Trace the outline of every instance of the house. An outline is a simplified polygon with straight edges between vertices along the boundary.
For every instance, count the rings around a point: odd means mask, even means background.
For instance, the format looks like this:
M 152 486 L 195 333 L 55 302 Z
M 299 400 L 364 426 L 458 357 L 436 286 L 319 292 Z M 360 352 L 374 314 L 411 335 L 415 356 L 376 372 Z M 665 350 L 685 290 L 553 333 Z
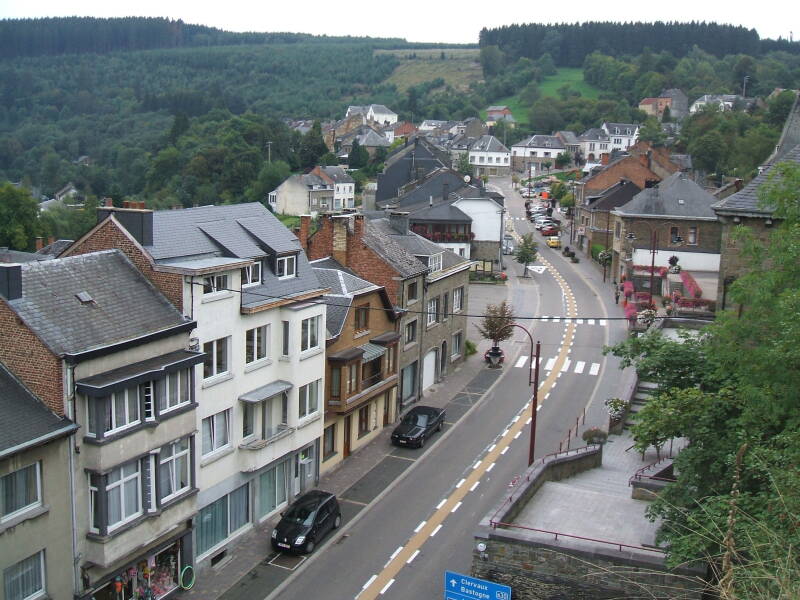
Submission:
M 72 182 L 70 182 L 54 194 L 54 198 L 57 202 L 61 203 L 65 201 L 69 198 L 73 198 L 79 195 L 79 191 Z
M 466 329 L 466 311 L 470 262 L 410 231 L 408 214 L 394 211 L 388 218 L 365 220 L 364 215 L 324 215 L 316 232 L 308 237 L 310 218 L 301 217 L 300 238 L 312 260 L 330 257 L 359 277 L 385 288 L 392 305 L 402 314 L 398 324 L 402 338 L 399 344 L 400 402 L 404 406 L 421 398 L 424 391 L 445 377 L 448 371 L 462 361 Z
M 611 248 L 611 236 L 613 228 L 613 221 L 611 211 L 627 203 L 643 189 L 626 178 L 622 178 L 604 190 L 586 195 L 580 204 L 576 204 L 571 243 L 588 255 L 596 244 L 606 249 Z
M 560 154 L 566 152 L 566 147 L 559 136 L 541 135 L 534 135 L 513 145 L 511 151 L 512 168 L 517 171 L 533 174 L 553 168 L 555 159 Z
M 374 158 L 379 148 L 388 149 L 392 142 L 386 136 L 383 131 L 378 131 L 369 125 L 365 125 L 337 139 L 339 146 L 339 157 L 346 157 L 352 149 L 354 140 L 358 141 L 359 146 L 366 149 L 370 158 Z
M 707 106 L 713 106 L 720 112 L 736 110 L 748 110 L 756 104 L 756 99 L 734 94 L 705 94 L 693 102 L 689 108 L 689 114 L 694 114 L 702 110 Z
M 321 473 L 329 471 L 342 463 L 348 456 L 373 440 L 383 428 L 394 422 L 399 415 L 398 394 L 398 342 L 401 337 L 394 326 L 398 316 L 384 288 L 357 277 L 329 257 L 310 263 L 321 283 L 331 290 L 323 296 L 326 307 L 326 359 L 325 416 L 321 455 Z
M 400 138 L 405 140 L 411 138 L 416 134 L 418 130 L 416 126 L 412 123 L 408 121 L 404 121 L 402 122 L 398 122 L 391 126 L 392 128 L 394 139 Z
M 72 600 L 74 585 L 71 502 L 66 501 L 65 491 L 72 489 L 70 452 L 78 426 L 68 418 L 52 410 L 0 361 L 0 499 L 0 564 L 2 568 L 2 588 L 5 592 L 4 598 L 27 598 L 46 597 L 56 600 Z
M 418 128 L 420 132 L 428 132 L 440 129 L 446 125 L 447 125 L 448 121 L 442 120 L 427 119 L 422 121 Z
M 486 109 L 487 114 L 486 125 L 490 127 L 494 126 L 498 121 L 506 121 L 510 123 L 515 123 L 512 112 L 508 106 L 502 105 L 496 105 L 490 106 Z
M 564 145 L 567 152 L 573 157 L 581 150 L 581 142 L 577 135 L 571 131 L 558 131 L 555 135 Z
M 199 432 L 191 453 L 197 466 L 197 516 L 189 522 L 195 566 L 201 571 L 229 555 L 241 534 L 279 513 L 296 495 L 314 486 L 318 480 L 319 454 L 322 433 L 325 360 L 325 308 L 319 303 L 326 289 L 321 286 L 296 237 L 259 202 L 150 212 L 137 204 L 126 208 L 100 207 L 97 225 L 65 252 L 70 256 L 108 247 L 120 248 L 151 282 L 184 314 L 196 321 L 191 332 L 193 344 L 204 353 L 203 366 L 193 372 L 197 382 L 196 416 L 191 416 L 191 430 Z
M 120 250 L 113 249 L 28 264 L 1 266 L 0 317 L 4 334 L 0 339 L 0 360 L 55 416 L 69 416 L 81 429 L 81 435 L 73 438 L 59 460 L 67 461 L 67 469 L 56 476 L 48 475 L 50 483 L 67 478 L 53 507 L 54 516 L 64 509 L 65 496 L 73 498 L 68 523 L 71 550 L 56 558 L 69 566 L 69 576 L 59 582 L 54 594 L 66 587 L 79 599 L 111 597 L 115 580 L 124 576 L 122 593 L 130 597 L 145 578 L 139 563 L 150 565 L 150 586 L 160 597 L 176 588 L 181 569 L 193 563 L 193 523 L 198 507 L 198 459 L 192 451 L 200 441 L 196 419 L 195 366 L 207 360 L 207 354 L 194 349 L 189 337 L 197 322 L 181 314 Z M 53 523 L 54 528 L 40 539 L 62 543 L 65 523 Z M 79 569 L 80 580 L 64 587 Z
M 479 138 L 470 146 L 469 153 L 469 162 L 473 169 L 475 176 L 506 176 L 510 174 L 510 151 L 496 137 L 489 135 L 484 135 Z
M 683 173 L 677 172 L 655 185 L 650 183 L 627 203 L 611 211 L 614 221 L 611 273 L 619 280 L 623 275 L 634 283 L 635 289 L 659 295 L 672 292 L 672 283 L 659 277 L 653 280 L 654 290 L 649 290 L 651 266 L 667 269 L 671 256 L 676 256 L 684 273 L 690 272 L 695 279 L 703 280 L 700 288 L 713 302 L 720 262 L 720 244 L 722 227 L 711 207 L 717 200 Z M 669 291 L 662 286 L 666 283 L 671 285 Z
M 446 148 L 450 152 L 451 160 L 451 164 L 457 165 L 464 155 L 468 157 L 470 148 L 476 142 L 477 138 L 469 136 L 465 134 L 458 134 L 447 143 Z
M 387 156 L 382 173 L 377 175 L 376 203 L 380 204 L 401 194 L 401 188 L 414 181 L 422 179 L 427 173 L 443 167 L 449 167 L 451 163 L 448 155 L 423 138 L 418 137 L 397 149 Z
M 289 177 L 274 190 L 268 194 L 268 201 L 273 211 L 282 214 L 290 215 L 315 214 L 321 211 L 338 211 L 355 208 L 355 182 L 342 167 L 324 166 L 317 166 L 306 174 L 297 174 Z
M 649 97 L 641 100 L 638 106 L 639 110 L 643 111 L 649 116 L 655 117 L 660 120 L 666 108 L 671 108 L 672 98 L 666 97 Z
M 345 118 L 352 116 L 354 114 L 360 114 L 365 115 L 368 120 L 375 122 L 381 125 L 395 124 L 398 119 L 398 115 L 385 106 L 378 104 L 372 104 L 365 106 L 349 106 L 346 113 Z
M 638 138 L 638 134 L 640 125 L 636 124 L 603 122 L 601 128 L 610 140 L 610 150 L 626 150 L 631 146 L 635 144 Z
M 593 163 L 598 161 L 601 155 L 610 152 L 610 140 L 608 135 L 603 129 L 597 128 L 591 128 L 578 137 L 581 148 L 581 152 L 585 160 L 589 163 Z
M 670 117 L 675 120 L 680 121 L 684 119 L 689 113 L 688 97 L 683 91 L 677 88 L 670 88 L 662 91 L 659 98 L 668 98 L 671 100 L 670 105 Z
M 457 129 L 457 133 L 469 137 L 478 138 L 487 133 L 487 128 L 483 121 L 475 117 L 469 117 L 459 124 Z

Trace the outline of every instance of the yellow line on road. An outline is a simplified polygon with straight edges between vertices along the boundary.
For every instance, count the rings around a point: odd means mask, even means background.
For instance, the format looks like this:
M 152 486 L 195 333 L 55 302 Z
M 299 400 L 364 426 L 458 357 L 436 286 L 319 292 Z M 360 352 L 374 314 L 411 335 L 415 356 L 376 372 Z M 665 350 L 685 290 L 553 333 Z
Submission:
M 447 517 L 459 507 L 466 496 L 489 470 L 493 468 L 495 462 L 510 445 L 520 431 L 527 426 L 527 421 L 536 409 L 530 401 L 526 409 L 514 423 L 507 429 L 505 434 L 470 473 L 459 487 L 454 488 L 452 492 L 427 520 L 424 526 L 418 530 L 369 585 L 359 593 L 358 600 L 374 600 L 394 580 L 410 558 L 416 554 L 431 536 L 433 532 L 437 531 Z M 569 354 L 576 327 L 574 321 L 569 321 L 566 326 L 565 336 L 553 368 L 539 390 L 539 405 L 547 393 L 554 387 L 561 369 Z M 573 297 L 567 293 L 567 317 L 577 317 L 577 306 Z M 569 290 L 568 284 L 561 278 L 556 278 L 563 292 Z M 541 261 L 549 267 L 555 277 L 558 273 L 546 259 Z

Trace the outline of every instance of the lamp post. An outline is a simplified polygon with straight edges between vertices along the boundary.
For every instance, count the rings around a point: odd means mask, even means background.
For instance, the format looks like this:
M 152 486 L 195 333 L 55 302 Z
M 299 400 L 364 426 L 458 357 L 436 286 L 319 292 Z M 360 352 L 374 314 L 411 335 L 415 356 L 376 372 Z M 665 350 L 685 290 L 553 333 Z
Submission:
M 500 329 L 499 333 L 511 327 L 516 327 L 524 331 L 528 337 L 531 345 L 529 356 L 530 363 L 529 368 L 529 386 L 533 386 L 531 432 L 529 446 L 528 467 L 534 462 L 535 440 L 537 421 L 538 396 L 539 380 L 539 373 L 541 350 L 541 343 L 537 341 L 535 347 L 535 355 L 533 350 L 534 345 L 531 333 L 525 328 L 515 323 L 511 323 Z M 498 346 L 494 346 L 487 355 L 492 366 L 497 368 L 502 354 Z

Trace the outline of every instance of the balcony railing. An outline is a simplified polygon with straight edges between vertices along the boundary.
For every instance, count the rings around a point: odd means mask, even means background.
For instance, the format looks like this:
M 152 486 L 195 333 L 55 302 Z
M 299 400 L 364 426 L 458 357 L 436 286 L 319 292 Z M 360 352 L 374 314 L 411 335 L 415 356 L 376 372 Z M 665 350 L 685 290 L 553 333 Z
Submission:
M 429 232 L 426 228 L 422 227 L 416 228 L 415 226 L 412 230 L 425 238 L 435 242 L 469 242 L 474 239 L 475 236 L 473 232 Z
M 383 379 L 383 372 L 378 372 L 366 377 L 362 381 L 361 389 L 365 390 L 379 382 Z

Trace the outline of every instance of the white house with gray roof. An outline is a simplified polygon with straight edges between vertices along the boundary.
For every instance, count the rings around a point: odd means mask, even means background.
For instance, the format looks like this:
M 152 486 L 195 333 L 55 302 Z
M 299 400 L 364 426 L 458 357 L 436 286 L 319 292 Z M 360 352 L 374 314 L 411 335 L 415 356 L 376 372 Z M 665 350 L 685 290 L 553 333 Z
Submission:
M 501 143 L 496 137 L 489 135 L 484 135 L 474 141 L 469 149 L 469 161 L 473 169 L 476 176 L 504 176 L 509 174 L 511 166 L 510 160 L 511 154 L 508 148 Z
M 105 242 L 120 245 L 144 271 L 196 325 L 192 333 L 194 343 L 204 354 L 203 364 L 193 372 L 197 382 L 197 414 L 192 426 L 199 432 L 192 454 L 197 465 L 197 516 L 194 522 L 194 549 L 196 565 L 203 568 L 225 557 L 240 536 L 258 523 L 275 516 L 297 494 L 316 485 L 323 418 L 322 399 L 325 359 L 325 311 L 319 300 L 324 292 L 297 240 L 262 204 L 253 203 L 160 211 L 102 208 L 98 225 L 72 247 L 74 253 Z
M 600 127 L 610 139 L 610 150 L 626 150 L 635 144 L 638 139 L 638 134 L 640 126 L 639 124 L 604 122 Z
M 512 161 L 512 166 L 515 170 L 529 172 L 532 166 L 536 173 L 543 169 L 544 164 L 549 163 L 551 169 L 554 165 L 555 158 L 560 154 L 566 151 L 566 146 L 559 137 L 547 135 L 534 135 L 513 145 L 511 149 Z
M 373 104 L 364 106 L 352 105 L 348 107 L 345 118 L 349 117 L 354 114 L 363 114 L 369 119 L 383 125 L 392 124 L 397 123 L 398 115 L 386 106 L 378 104 Z

